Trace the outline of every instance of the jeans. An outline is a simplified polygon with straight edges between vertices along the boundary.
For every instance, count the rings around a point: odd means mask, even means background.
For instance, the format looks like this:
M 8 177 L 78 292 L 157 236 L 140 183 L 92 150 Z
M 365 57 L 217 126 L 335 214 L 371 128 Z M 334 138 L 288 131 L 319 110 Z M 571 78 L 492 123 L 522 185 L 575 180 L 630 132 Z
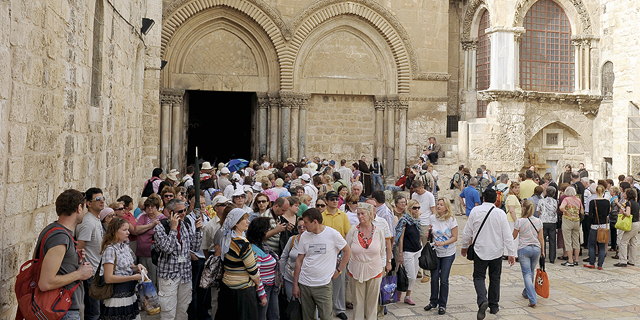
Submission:
M 492 309 L 497 308 L 500 297 L 500 282 L 502 266 L 502 257 L 492 260 L 482 260 L 476 254 L 474 261 L 474 266 L 473 277 L 474 285 L 477 296 L 477 302 L 478 306 L 488 301 L 489 307 Z M 485 283 L 487 269 L 488 267 L 490 280 L 489 284 L 488 299 L 487 298 L 487 291 Z
M 386 190 L 395 191 L 403 191 L 403 189 L 397 186 L 393 185 L 390 185 L 386 187 Z
M 606 250 L 606 243 L 597 243 L 597 234 L 598 230 L 591 229 L 588 236 L 589 265 L 595 265 L 595 259 L 596 255 L 595 251 L 597 245 L 598 251 L 598 267 L 602 267 L 605 258 Z
M 85 292 L 84 299 L 84 320 L 95 320 L 99 319 L 100 315 L 101 306 L 102 302 L 100 300 L 96 300 L 90 297 L 88 293 L 91 286 L 92 280 L 93 282 L 93 277 L 83 281 L 84 291 Z
M 204 267 L 205 259 L 191 260 L 192 270 L 192 298 L 187 311 L 189 320 L 210 320 L 211 318 L 207 311 L 210 299 L 207 294 L 208 289 L 204 289 L 199 286 L 200 281 Z
M 384 184 L 382 180 L 381 175 L 373 173 L 372 174 L 372 186 L 374 191 L 376 191 L 378 189 L 375 187 L 380 186 L 380 189 L 378 190 L 384 191 L 385 189 Z
M 530 245 L 518 250 L 518 256 L 525 286 L 523 293 L 523 295 L 527 296 L 531 305 L 537 304 L 537 295 L 535 291 L 534 283 L 534 279 L 535 275 L 534 271 L 540 257 L 541 251 L 541 247 Z
M 268 286 L 264 286 L 266 294 L 267 301 L 267 305 L 265 306 L 258 305 L 258 312 L 259 320 L 280 320 L 279 309 L 279 303 L 278 299 L 279 289 L 272 285 Z
M 80 320 L 80 314 L 79 310 L 68 310 L 60 320 Z
M 447 257 L 437 257 L 437 266 L 436 270 L 431 270 L 431 287 L 430 304 L 439 306 L 446 309 L 447 299 L 448 301 L 449 285 L 449 277 L 452 265 L 455 259 L 455 254 Z
M 543 231 L 545 242 L 549 242 L 548 248 L 549 248 L 548 256 L 550 263 L 554 263 L 556 256 L 556 248 L 557 250 L 556 240 L 557 234 L 556 223 L 543 223 Z

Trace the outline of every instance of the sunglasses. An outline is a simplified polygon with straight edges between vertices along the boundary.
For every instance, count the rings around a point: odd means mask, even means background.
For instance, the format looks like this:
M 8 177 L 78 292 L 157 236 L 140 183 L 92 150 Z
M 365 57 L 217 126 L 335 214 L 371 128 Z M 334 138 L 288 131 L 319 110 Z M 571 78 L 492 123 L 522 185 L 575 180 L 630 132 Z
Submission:
M 92 200 L 89 201 L 104 201 L 105 199 L 105 197 L 97 197 Z
M 122 208 L 117 208 L 113 210 L 115 211 L 121 211 L 125 209 L 124 207 L 120 207 Z
M 350 204 L 355 205 L 359 204 L 358 203 L 357 201 L 352 201 L 354 202 L 350 202 Z
M 183 210 L 175 211 L 173 212 L 175 213 L 181 214 L 187 211 L 186 210 L 186 209 L 181 209 Z
M 421 208 L 419 207 L 412 207 L 413 210 L 418 210 Z
M 300 225 L 296 227 L 299 229 L 305 229 L 307 228 L 303 225 Z
M 337 197 L 333 197 L 326 200 L 330 201 L 339 201 L 339 198 Z
M 220 207 L 218 206 L 224 207 L 228 206 L 228 203 L 219 203 L 218 205 L 217 203 L 215 207 Z
M 327 206 L 324 204 L 316 204 L 316 207 L 323 208 Z
M 269 201 L 267 200 L 260 200 L 256 201 L 258 204 L 266 203 Z
M 170 194 L 166 194 L 165 193 L 164 198 L 174 198 L 174 195 Z

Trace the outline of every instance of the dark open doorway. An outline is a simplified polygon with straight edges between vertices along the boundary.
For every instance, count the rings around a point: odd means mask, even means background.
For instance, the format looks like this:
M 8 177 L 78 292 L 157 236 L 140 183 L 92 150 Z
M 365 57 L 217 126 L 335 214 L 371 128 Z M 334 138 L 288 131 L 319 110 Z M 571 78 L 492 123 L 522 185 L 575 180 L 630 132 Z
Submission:
M 241 158 L 248 160 L 252 158 L 252 122 L 254 109 L 255 93 L 239 92 L 195 91 L 189 91 L 189 128 L 187 134 L 188 144 L 187 163 L 192 165 L 195 158 L 195 149 L 197 145 L 199 158 L 209 162 L 215 167 L 218 162 L 227 162 L 232 159 Z

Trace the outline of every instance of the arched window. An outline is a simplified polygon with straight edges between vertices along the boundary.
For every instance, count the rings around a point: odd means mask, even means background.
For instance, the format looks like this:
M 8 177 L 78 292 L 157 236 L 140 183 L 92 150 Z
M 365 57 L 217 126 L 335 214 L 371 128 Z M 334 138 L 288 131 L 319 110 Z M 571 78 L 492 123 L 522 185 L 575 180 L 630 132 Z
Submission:
M 607 101 L 612 99 L 614 80 L 615 80 L 614 71 L 614 66 L 611 61 L 607 61 L 603 66 L 602 71 L 602 94 Z
M 526 14 L 524 21 L 525 34 L 521 40 L 520 47 L 520 80 L 521 88 L 525 90 L 548 92 L 574 92 L 574 51 L 571 42 L 571 33 L 570 22 L 561 7 L 551 0 L 540 0 L 534 4 Z
M 486 29 L 490 27 L 490 17 L 489 13 L 486 9 L 481 16 L 478 31 L 478 39 L 476 61 L 477 91 L 489 89 L 490 84 L 490 44 L 489 37 L 485 32 Z M 482 118 L 486 117 L 486 110 L 488 102 L 485 100 L 477 100 L 477 117 Z

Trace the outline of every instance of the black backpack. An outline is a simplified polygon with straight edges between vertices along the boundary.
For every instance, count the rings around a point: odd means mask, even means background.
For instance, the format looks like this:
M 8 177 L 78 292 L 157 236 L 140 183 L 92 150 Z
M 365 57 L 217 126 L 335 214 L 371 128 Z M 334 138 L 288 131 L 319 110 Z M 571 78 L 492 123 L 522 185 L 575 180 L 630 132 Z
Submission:
M 449 189 L 454 190 L 452 189 L 456 189 L 454 182 L 457 174 L 459 177 L 459 172 L 456 172 L 453 176 L 450 181 L 449 188 Z M 462 183 L 463 183 L 461 178 L 460 180 L 459 178 L 461 184 Z
M 158 260 L 159 256 L 163 254 L 155 245 L 155 240 L 153 240 L 151 247 L 151 253 L 152 263 L 157 266 L 158 264 Z M 163 225 L 165 232 L 165 234 L 169 234 L 171 230 L 171 224 L 170 219 L 166 218 L 159 220 L 162 225 Z M 191 224 L 190 220 L 186 219 L 182 220 L 186 227 L 190 227 Z
M 159 180 L 160 179 L 156 177 L 152 177 L 154 178 L 148 179 L 146 184 L 144 188 L 141 196 L 143 197 L 147 197 L 154 193 L 153 187 L 153 183 L 155 180 Z

